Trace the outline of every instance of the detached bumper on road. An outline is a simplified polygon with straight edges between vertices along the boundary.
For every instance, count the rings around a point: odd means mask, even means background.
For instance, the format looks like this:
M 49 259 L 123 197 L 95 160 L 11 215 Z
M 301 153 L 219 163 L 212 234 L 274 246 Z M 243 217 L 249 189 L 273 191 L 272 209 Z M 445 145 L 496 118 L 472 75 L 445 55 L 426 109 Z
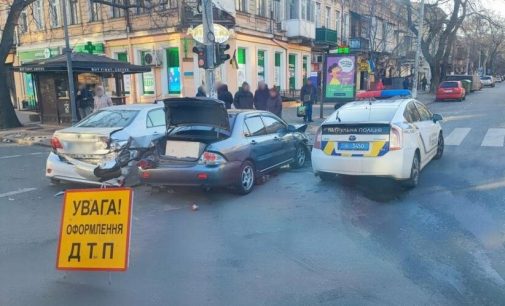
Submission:
M 139 176 L 141 181 L 146 184 L 151 185 L 178 186 L 205 186 L 214 187 L 229 186 L 239 182 L 240 170 L 242 162 L 237 161 L 229 162 L 218 166 L 210 167 L 203 165 L 196 165 L 189 167 L 172 167 L 163 165 L 158 168 L 145 170 L 139 169 Z
M 312 165 L 313 169 L 316 174 L 320 172 L 348 175 L 365 176 L 375 176 L 390 177 L 398 180 L 410 178 L 410 173 L 414 151 L 410 152 L 405 152 L 406 149 L 395 151 L 390 151 L 383 156 L 377 157 L 352 157 L 334 156 L 326 155 L 322 150 L 316 149 L 312 149 Z

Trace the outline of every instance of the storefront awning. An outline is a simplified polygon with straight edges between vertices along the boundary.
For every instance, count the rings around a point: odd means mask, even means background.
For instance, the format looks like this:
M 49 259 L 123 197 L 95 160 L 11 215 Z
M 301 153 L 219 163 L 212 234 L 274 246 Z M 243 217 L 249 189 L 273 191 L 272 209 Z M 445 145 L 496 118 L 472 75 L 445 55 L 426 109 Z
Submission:
M 114 73 L 127 74 L 131 74 L 148 72 L 152 69 L 147 66 L 134 65 L 129 63 L 116 60 L 104 56 L 81 53 L 72 53 L 72 68 L 75 73 L 82 73 L 109 74 Z M 67 70 L 66 59 L 66 55 L 62 54 L 48 59 L 36 60 L 14 68 L 19 72 L 32 73 L 62 72 Z

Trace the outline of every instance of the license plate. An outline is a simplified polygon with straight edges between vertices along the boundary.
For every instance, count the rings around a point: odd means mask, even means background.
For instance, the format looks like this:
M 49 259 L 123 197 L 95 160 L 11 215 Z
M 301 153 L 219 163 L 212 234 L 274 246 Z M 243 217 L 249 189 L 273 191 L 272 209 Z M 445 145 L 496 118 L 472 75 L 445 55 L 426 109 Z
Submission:
M 369 149 L 369 143 L 367 142 L 339 142 L 338 145 L 338 150 L 345 150 L 364 151 L 368 151 Z
M 452 93 L 452 90 L 444 90 L 445 93 Z

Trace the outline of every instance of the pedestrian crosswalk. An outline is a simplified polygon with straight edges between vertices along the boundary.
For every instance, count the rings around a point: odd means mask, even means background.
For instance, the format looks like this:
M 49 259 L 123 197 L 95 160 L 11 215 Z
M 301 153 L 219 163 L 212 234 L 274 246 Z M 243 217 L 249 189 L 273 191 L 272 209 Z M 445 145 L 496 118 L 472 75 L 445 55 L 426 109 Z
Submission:
M 482 133 L 475 131 L 472 134 L 472 128 L 465 128 L 454 128 L 450 133 L 446 133 L 445 140 L 445 145 L 450 146 L 458 146 L 470 141 L 471 141 L 472 137 L 482 137 Z M 489 128 L 485 134 L 479 146 L 486 147 L 504 147 L 505 143 L 505 128 Z

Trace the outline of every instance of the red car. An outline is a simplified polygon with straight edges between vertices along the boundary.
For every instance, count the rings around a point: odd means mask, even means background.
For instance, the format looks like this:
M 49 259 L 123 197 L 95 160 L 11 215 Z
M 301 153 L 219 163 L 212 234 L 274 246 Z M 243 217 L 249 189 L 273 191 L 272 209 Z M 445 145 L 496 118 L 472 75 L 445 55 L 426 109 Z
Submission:
M 461 81 L 445 81 L 441 83 L 440 84 L 436 93 L 436 101 L 450 100 L 454 100 L 461 101 L 465 99 L 466 93 Z

